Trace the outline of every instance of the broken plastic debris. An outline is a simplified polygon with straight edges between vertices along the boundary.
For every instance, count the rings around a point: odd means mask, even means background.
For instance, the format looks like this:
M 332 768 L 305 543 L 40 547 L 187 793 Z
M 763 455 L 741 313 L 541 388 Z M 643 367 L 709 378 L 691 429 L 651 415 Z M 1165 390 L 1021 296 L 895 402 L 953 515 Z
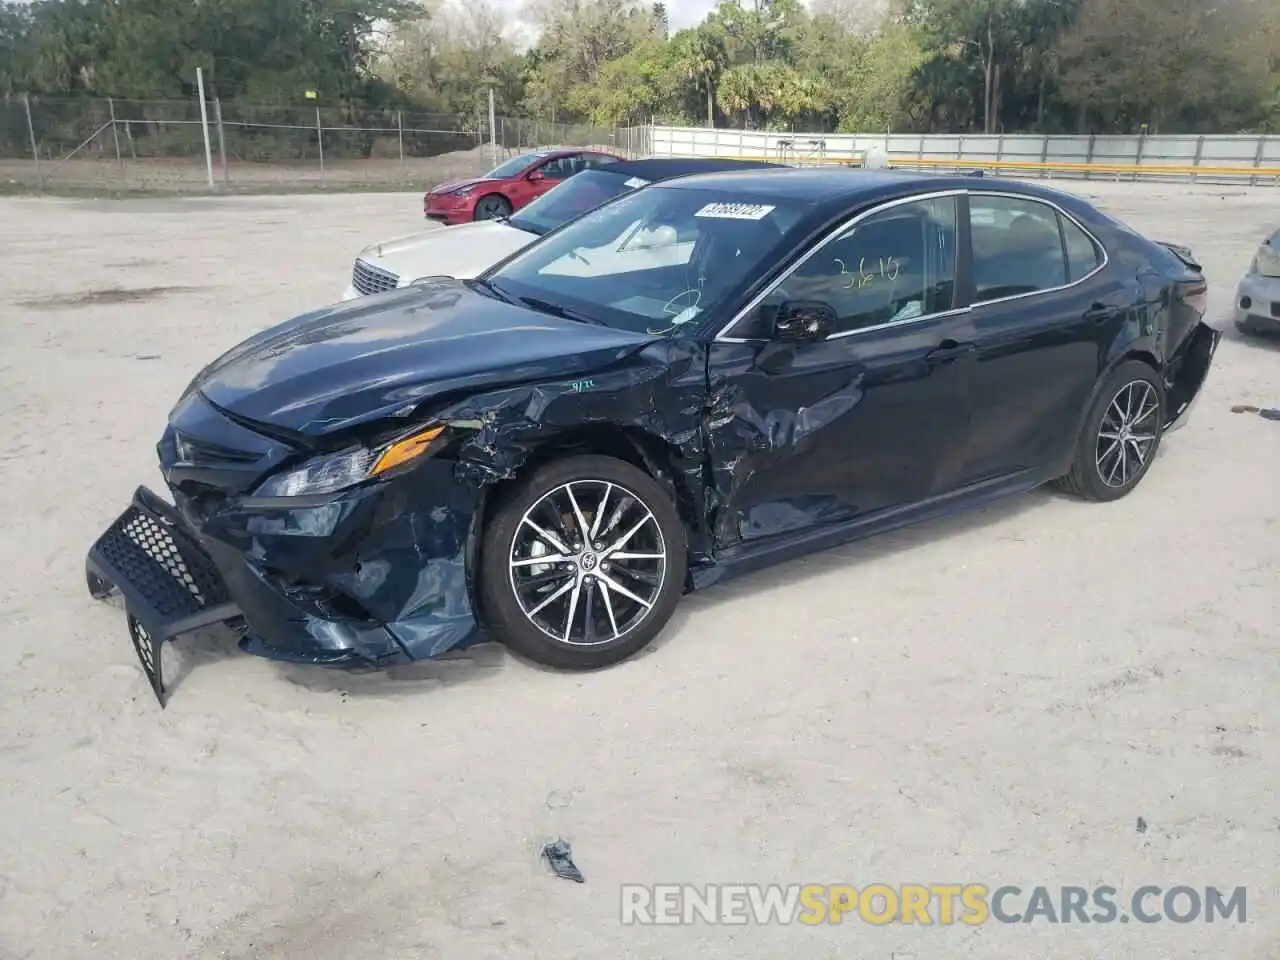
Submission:
M 585 882 L 585 878 L 573 862 L 569 843 L 561 838 L 553 843 L 547 844 L 542 851 L 543 855 L 548 861 L 554 873 L 559 877 L 581 883 Z
M 1280 408 L 1261 408 L 1251 405 L 1235 405 L 1231 407 L 1231 412 L 1236 413 L 1255 413 L 1266 419 L 1274 421 L 1280 421 Z

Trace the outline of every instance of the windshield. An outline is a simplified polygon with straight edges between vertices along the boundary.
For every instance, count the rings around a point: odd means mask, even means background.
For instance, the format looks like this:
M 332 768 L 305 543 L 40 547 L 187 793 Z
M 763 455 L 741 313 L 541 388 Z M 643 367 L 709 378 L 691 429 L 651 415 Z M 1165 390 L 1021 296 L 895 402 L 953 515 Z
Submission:
M 611 172 L 606 167 L 578 173 L 525 207 L 509 220 L 510 225 L 524 231 L 538 235 L 545 234 L 591 209 L 628 191 L 646 185 L 649 181 L 624 174 Z
M 500 296 L 529 303 L 534 308 L 569 314 L 614 327 L 657 335 L 672 333 L 699 320 L 745 280 L 758 274 L 784 249 L 788 234 L 809 205 L 789 201 L 748 199 L 720 190 L 658 185 L 623 196 L 582 216 L 480 278 Z
M 485 175 L 485 179 L 507 179 L 517 175 L 539 161 L 545 158 L 546 154 L 540 153 L 533 153 L 512 158 L 495 168 Z

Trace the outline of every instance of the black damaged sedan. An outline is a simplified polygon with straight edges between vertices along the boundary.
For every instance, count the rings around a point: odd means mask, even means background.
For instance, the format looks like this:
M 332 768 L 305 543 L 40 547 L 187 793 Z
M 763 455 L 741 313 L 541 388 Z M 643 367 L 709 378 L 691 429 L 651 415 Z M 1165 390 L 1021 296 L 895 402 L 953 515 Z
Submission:
M 1132 491 L 1153 464 L 1164 434 L 1183 423 L 1211 365 L 1220 334 L 1203 322 L 1207 284 L 1189 249 L 1146 240 L 1078 198 L 1024 183 L 887 172 L 778 170 L 698 175 L 644 187 L 556 230 L 473 281 L 431 283 L 312 312 L 250 338 L 199 373 L 173 410 L 157 451 L 173 504 L 146 489 L 89 550 L 89 589 L 100 597 L 119 589 L 138 656 L 163 703 L 160 645 L 177 634 L 223 620 L 240 630 L 245 651 L 298 662 L 378 664 L 431 657 L 476 642 L 483 625 L 519 653 L 557 668 L 599 668 L 635 654 L 663 628 L 683 593 L 759 565 L 1053 482 L 1086 499 L 1111 502 Z

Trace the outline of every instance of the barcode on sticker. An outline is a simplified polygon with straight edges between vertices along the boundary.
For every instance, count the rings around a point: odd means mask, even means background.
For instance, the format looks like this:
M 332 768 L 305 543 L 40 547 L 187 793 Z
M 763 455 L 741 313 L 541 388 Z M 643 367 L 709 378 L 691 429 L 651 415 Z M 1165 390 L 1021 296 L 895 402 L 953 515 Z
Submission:
M 637 177 L 632 177 L 624 182 L 624 186 L 631 189 L 635 189 L 649 184 L 651 181 Z
M 696 217 L 760 221 L 776 208 L 771 205 L 765 205 L 738 203 L 709 203 L 694 214 Z

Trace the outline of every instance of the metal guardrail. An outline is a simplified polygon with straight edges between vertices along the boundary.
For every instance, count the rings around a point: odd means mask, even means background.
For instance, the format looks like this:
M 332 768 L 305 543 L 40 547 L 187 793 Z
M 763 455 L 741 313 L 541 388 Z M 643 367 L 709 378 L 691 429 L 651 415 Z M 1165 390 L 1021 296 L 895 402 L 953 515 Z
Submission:
M 1280 179 L 1280 166 L 1268 167 L 1226 165 L 1219 166 L 1156 164 L 1095 163 L 986 160 L 977 159 L 961 160 L 926 158 L 889 159 L 888 166 L 898 168 L 954 168 L 1044 172 L 1098 173 L 1125 174 L 1136 176 L 1178 176 L 1215 175 L 1265 178 L 1270 177 Z
M 805 166 L 854 165 L 925 169 L 983 170 L 992 174 L 1071 179 L 1109 179 L 1137 181 L 1235 183 L 1280 188 L 1280 135 L 1148 135 L 930 134 L 858 133 L 809 134 L 805 133 L 654 125 L 649 131 L 653 155 L 735 157 L 790 162 Z M 822 143 L 818 156 L 794 157 L 793 144 Z M 868 162 L 874 152 L 877 163 Z

